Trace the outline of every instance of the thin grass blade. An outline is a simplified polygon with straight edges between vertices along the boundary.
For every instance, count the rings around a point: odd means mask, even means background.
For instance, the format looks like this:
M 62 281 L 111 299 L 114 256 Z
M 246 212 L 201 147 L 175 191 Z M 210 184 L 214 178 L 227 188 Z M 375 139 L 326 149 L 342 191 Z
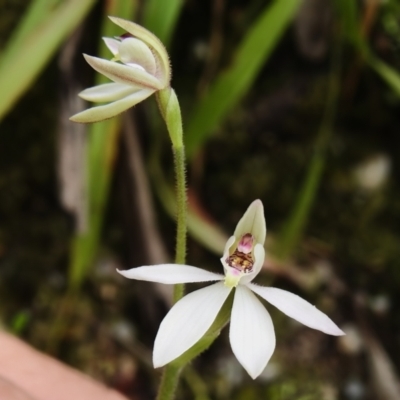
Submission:
M 212 133 L 217 126 L 246 93 L 256 78 L 261 68 L 266 62 L 278 44 L 282 36 L 291 22 L 301 4 L 301 0 L 276 0 L 273 4 L 267 7 L 251 28 L 239 47 L 234 61 L 230 68 L 219 75 L 209 91 L 196 107 L 187 125 L 185 136 L 188 157 L 192 156 Z
M 347 38 L 360 52 L 365 58 L 368 64 L 397 95 L 400 95 L 400 71 L 395 69 L 373 54 L 368 42 L 361 32 L 360 23 L 358 16 L 357 2 L 342 0 L 338 0 L 336 3 L 341 19 L 343 26 L 343 30 Z
M 167 1 L 163 0 L 148 0 L 145 4 L 143 22 L 144 26 L 152 32 L 163 42 L 166 47 L 168 47 L 174 31 L 175 26 L 183 5 L 183 0 L 171 0 Z
M 398 96 L 400 96 L 400 72 L 376 57 L 370 57 L 368 60 L 369 64 L 375 71 Z
M 19 51 L 25 39 L 44 21 L 48 18 L 48 16 L 60 0 L 34 0 L 28 7 L 21 19 L 17 27 L 13 32 L 7 43 L 6 47 L 2 53 L 0 59 L 0 63 L 1 67 Z
M 88 12 L 95 1 L 93 0 L 70 0 L 64 2 L 49 13 L 46 19 L 33 29 L 30 21 L 28 29 L 23 32 L 22 39 L 18 46 L 18 51 L 12 52 L 11 56 L 6 59 L 7 61 L 0 70 L 0 119 L 7 113 L 35 79 L 50 59 L 65 38 L 80 22 Z M 32 20 L 37 23 L 39 17 L 35 16 Z M 16 39 L 18 44 L 21 39 Z
M 89 138 L 87 164 L 88 186 L 88 230 L 83 234 L 78 234 L 73 238 L 71 252 L 71 260 L 69 270 L 69 283 L 71 289 L 77 290 L 89 271 L 98 249 L 104 217 L 104 212 L 108 197 L 109 187 L 115 161 L 121 121 L 119 116 L 106 121 L 90 125 L 88 134 Z M 138 5 L 133 1 L 116 0 L 107 3 L 104 12 L 101 36 L 110 37 L 120 34 L 120 28 L 108 19 L 109 14 L 127 19 L 132 19 Z M 110 52 L 100 39 L 99 57 L 110 58 Z M 100 74 L 96 74 L 95 85 L 108 82 L 107 78 Z

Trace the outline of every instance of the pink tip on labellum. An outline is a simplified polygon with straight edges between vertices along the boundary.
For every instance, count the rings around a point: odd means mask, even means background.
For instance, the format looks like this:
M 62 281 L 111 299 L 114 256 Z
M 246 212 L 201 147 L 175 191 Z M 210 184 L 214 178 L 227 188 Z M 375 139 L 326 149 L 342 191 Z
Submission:
M 254 238 L 253 237 L 250 233 L 246 233 L 248 234 L 243 235 L 238 244 L 238 251 L 243 252 L 241 253 L 247 254 L 251 252 L 253 247 Z

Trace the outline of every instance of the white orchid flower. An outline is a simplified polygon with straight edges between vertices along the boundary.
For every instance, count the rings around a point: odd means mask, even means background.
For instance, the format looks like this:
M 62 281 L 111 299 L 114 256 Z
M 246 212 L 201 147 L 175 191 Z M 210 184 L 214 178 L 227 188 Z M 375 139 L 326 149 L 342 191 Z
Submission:
M 173 264 L 166 264 L 140 267 L 118 272 L 128 278 L 170 284 L 210 281 L 219 281 L 219 282 L 193 292 L 185 296 L 174 305 L 161 323 L 154 345 L 153 360 L 154 367 L 161 367 L 179 357 L 201 339 L 211 326 L 231 291 L 235 290 L 231 315 L 229 338 L 233 352 L 238 360 L 253 379 L 259 376 L 266 366 L 275 348 L 275 336 L 273 324 L 270 315 L 255 294 L 261 297 L 287 315 L 309 327 L 331 335 L 339 336 L 344 334 L 329 317 L 312 305 L 298 296 L 287 291 L 276 288 L 259 286 L 251 283 L 261 269 L 265 258 L 264 244 L 266 231 L 263 206 L 261 200 L 255 200 L 249 207 L 239 222 L 232 237 L 227 241 L 221 261 L 226 275 L 216 274 L 193 266 Z
M 89 102 L 108 102 L 109 104 L 99 106 L 88 109 L 75 115 L 69 119 L 75 122 L 90 123 L 101 121 L 115 116 L 144 100 L 155 92 L 169 87 L 171 78 L 171 70 L 167 51 L 159 39 L 146 29 L 130 21 L 114 17 L 109 18 L 129 34 L 117 38 L 102 38 L 114 57 L 111 61 L 84 54 L 86 61 L 97 71 L 114 82 L 103 84 L 86 89 L 78 95 Z

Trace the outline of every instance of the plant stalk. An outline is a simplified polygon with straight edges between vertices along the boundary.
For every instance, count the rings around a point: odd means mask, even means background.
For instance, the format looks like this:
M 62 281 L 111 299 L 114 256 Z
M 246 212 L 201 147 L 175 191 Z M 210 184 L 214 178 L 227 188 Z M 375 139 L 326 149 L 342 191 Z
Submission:
M 180 264 L 185 264 L 186 259 L 187 215 L 187 199 L 186 182 L 185 159 L 185 149 L 183 143 L 183 133 L 180 106 L 176 95 L 172 88 L 167 88 L 157 93 L 157 100 L 160 111 L 165 121 L 172 144 L 174 159 L 174 164 L 176 184 L 176 219 L 177 223 L 176 238 L 176 248 L 175 263 Z M 157 400 L 170 400 L 174 399 L 176 389 L 179 379 L 182 367 L 169 363 L 164 369 L 157 397 Z M 176 284 L 174 287 L 174 301 L 175 303 L 182 298 L 184 291 L 184 284 Z
M 183 147 L 173 149 L 174 153 L 176 183 L 177 221 L 176 244 L 176 249 L 175 264 L 184 264 L 186 259 L 186 248 L 187 226 L 187 199 L 186 186 L 185 163 L 185 151 Z M 183 296 L 184 288 L 184 284 L 176 284 L 174 288 L 174 302 L 176 302 Z
M 169 363 L 164 369 L 159 389 L 158 394 L 156 400 L 172 400 L 175 398 L 175 394 L 180 375 L 182 368 Z

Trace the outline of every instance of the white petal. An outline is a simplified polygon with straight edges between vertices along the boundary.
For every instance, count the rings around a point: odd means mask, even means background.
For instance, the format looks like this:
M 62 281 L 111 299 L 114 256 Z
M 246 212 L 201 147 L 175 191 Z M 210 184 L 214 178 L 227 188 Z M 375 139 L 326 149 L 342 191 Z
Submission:
M 250 205 L 241 219 L 238 223 L 234 233 L 234 235 L 238 240 L 244 235 L 248 233 L 252 234 L 255 238 L 257 243 L 264 245 L 266 234 L 266 225 L 265 221 L 263 203 L 259 200 L 255 200 Z
M 261 287 L 253 284 L 249 284 L 248 287 L 288 316 L 309 327 L 331 335 L 339 336 L 345 334 L 329 317 L 314 306 L 300 297 L 287 291 L 271 287 Z
M 222 258 L 220 260 L 223 266 L 225 274 L 226 272 L 227 274 L 227 269 L 229 268 L 228 263 L 227 265 L 226 260 L 230 254 L 230 247 L 234 244 L 236 240 L 235 236 L 231 236 L 226 243 L 225 246 Z
M 122 41 L 119 47 L 119 53 L 121 61 L 126 64 L 137 64 L 142 67 L 148 72 L 153 75 L 155 75 L 157 68 L 156 61 L 152 52 L 148 46 L 142 41 L 138 39 L 134 38 L 127 38 Z
M 160 367 L 172 361 L 189 349 L 202 338 L 214 321 L 218 313 L 228 296 L 231 289 L 224 286 L 222 282 L 217 283 L 189 294 L 176 303 L 165 317 L 161 324 L 155 340 L 153 356 L 153 363 L 155 368 Z
M 127 278 L 132 279 L 155 282 L 166 284 L 173 284 L 184 283 L 201 282 L 223 280 L 225 276 L 213 273 L 203 269 L 187 265 L 171 264 L 159 264 L 161 265 L 144 266 L 130 269 L 125 271 L 117 270 L 119 273 Z
M 154 90 L 148 89 L 143 89 L 120 100 L 104 105 L 90 108 L 71 117 L 70 120 L 75 122 L 86 123 L 90 123 L 102 121 L 113 117 L 123 112 L 142 101 L 154 93 Z
M 118 40 L 112 38 L 104 37 L 103 36 L 103 40 L 108 48 L 112 53 L 115 57 L 118 53 L 118 49 L 119 45 L 121 42 Z
M 79 96 L 85 100 L 92 102 L 110 102 L 118 100 L 127 96 L 131 94 L 136 91 L 141 90 L 141 87 L 134 87 L 133 85 L 129 85 L 117 83 L 107 83 L 99 85 L 86 89 L 79 93 Z
M 154 76 L 139 68 L 134 68 L 115 62 L 83 54 L 90 66 L 100 73 L 117 83 L 121 83 L 129 85 L 138 85 L 142 87 L 157 90 L 163 89 L 164 85 Z
M 270 316 L 266 309 L 251 291 L 245 286 L 237 285 L 232 311 L 230 330 L 230 341 L 233 352 L 238 360 L 253 379 L 257 378 L 265 368 L 275 348 L 275 336 L 273 324 Z

